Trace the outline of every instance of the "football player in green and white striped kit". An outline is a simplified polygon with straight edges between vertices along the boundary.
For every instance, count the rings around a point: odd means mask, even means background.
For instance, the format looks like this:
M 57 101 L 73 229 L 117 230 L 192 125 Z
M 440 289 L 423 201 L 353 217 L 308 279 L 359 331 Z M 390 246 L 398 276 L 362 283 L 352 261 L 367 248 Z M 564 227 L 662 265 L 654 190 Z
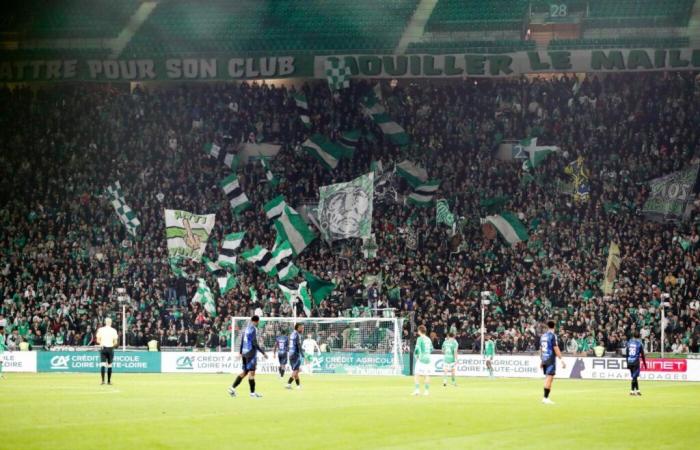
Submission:
M 451 385 L 456 386 L 455 370 L 458 350 L 458 342 L 456 341 L 454 333 L 450 332 L 442 345 L 444 374 L 443 379 L 443 386 L 447 387 L 447 377 L 448 373 L 451 374 Z
M 4 378 L 4 376 L 2 372 L 3 368 L 3 356 L 5 349 L 5 340 L 4 327 L 0 326 L 0 378 Z
M 430 354 L 433 352 L 433 346 L 431 340 L 426 335 L 426 328 L 423 324 L 418 327 L 418 332 L 419 336 L 416 343 L 414 354 L 416 360 L 414 374 L 415 372 L 415 389 L 413 393 L 414 396 L 420 395 L 420 377 L 423 376 L 424 386 L 424 395 L 429 395 Z
M 489 334 L 488 339 L 485 343 L 485 347 L 484 352 L 485 362 L 487 369 L 489 373 L 489 377 L 494 377 L 493 372 L 493 361 L 495 354 L 495 343 Z

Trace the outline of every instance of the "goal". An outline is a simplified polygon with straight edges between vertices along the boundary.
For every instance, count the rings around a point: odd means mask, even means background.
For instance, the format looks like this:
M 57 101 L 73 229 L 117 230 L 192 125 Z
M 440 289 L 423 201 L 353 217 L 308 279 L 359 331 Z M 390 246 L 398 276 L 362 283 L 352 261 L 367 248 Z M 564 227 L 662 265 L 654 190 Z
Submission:
M 262 356 L 258 357 L 258 371 L 264 373 L 276 373 L 279 362 L 271 355 L 277 336 L 283 335 L 289 336 L 298 322 L 304 325 L 302 340 L 310 338 L 315 340 L 320 350 L 314 352 L 312 360 L 306 368 L 314 373 L 324 373 L 370 375 L 399 375 L 403 373 L 404 361 L 402 336 L 403 318 L 319 318 L 261 317 L 257 331 L 258 343 L 268 355 L 267 361 Z M 242 334 L 250 319 L 249 317 L 232 317 L 232 349 L 234 359 L 238 357 Z

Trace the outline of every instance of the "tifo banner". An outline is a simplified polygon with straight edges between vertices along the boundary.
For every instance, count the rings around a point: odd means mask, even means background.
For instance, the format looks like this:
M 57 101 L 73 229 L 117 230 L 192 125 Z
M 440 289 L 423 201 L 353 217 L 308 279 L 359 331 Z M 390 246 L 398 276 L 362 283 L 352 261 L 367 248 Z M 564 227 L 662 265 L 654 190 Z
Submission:
M 93 351 L 37 352 L 38 357 L 37 368 L 39 372 L 96 372 L 100 370 L 100 355 L 98 350 Z M 115 351 L 113 366 L 115 372 L 130 373 L 161 372 L 161 359 L 159 353 L 142 351 L 129 352 Z
M 3 372 L 37 372 L 37 352 L 33 351 L 13 351 L 11 352 L 5 352 L 1 355 Z
M 693 165 L 684 170 L 675 172 L 650 181 L 651 193 L 643 208 L 644 214 L 654 215 L 680 217 L 684 215 L 687 202 L 693 197 L 693 190 L 698 173 L 698 165 Z
M 0 82 L 55 81 L 96 81 L 241 80 L 284 78 L 311 78 L 326 79 L 326 62 L 338 63 L 342 60 L 351 73 L 351 78 L 406 78 L 487 77 L 515 76 L 531 73 L 654 71 L 673 70 L 697 70 L 700 66 L 700 49 L 681 48 L 677 49 L 630 49 L 574 50 L 517 52 L 502 54 L 457 54 L 357 55 L 325 56 L 300 55 L 249 57 L 208 57 L 204 55 L 197 58 L 93 59 L 62 59 L 0 60 Z
M 467 76 L 472 77 L 497 77 L 514 76 L 530 73 L 652 71 L 669 70 L 696 70 L 700 65 L 700 49 L 683 48 L 670 50 L 650 49 L 536 51 L 490 55 L 486 54 L 445 54 L 441 55 L 421 54 L 399 55 L 357 55 L 317 56 L 314 65 L 314 74 L 317 79 L 324 76 L 325 61 L 334 59 L 343 60 L 354 78 L 442 78 Z
M 371 234 L 372 217 L 374 190 L 374 173 L 370 172 L 351 181 L 320 187 L 319 192 L 318 218 L 324 238 L 329 242 L 349 238 L 369 238 Z
M 177 258 L 181 257 L 193 259 L 198 261 L 202 258 L 207 242 L 215 223 L 215 214 L 200 215 L 191 213 L 186 211 L 164 209 L 166 229 L 167 245 L 170 258 Z
M 557 360 L 556 378 L 587 379 L 613 379 L 626 380 L 630 377 L 625 358 L 564 357 L 566 368 L 561 368 L 561 362 Z M 640 380 L 679 381 L 700 381 L 700 360 L 647 358 L 647 369 L 641 371 Z M 539 356 L 496 356 L 493 361 L 494 375 L 498 377 L 527 378 L 543 378 Z M 484 361 L 480 355 L 458 355 L 456 367 L 457 376 L 475 377 L 488 375 Z M 444 364 L 442 355 L 433 354 L 431 358 L 432 375 L 440 375 L 444 373 Z

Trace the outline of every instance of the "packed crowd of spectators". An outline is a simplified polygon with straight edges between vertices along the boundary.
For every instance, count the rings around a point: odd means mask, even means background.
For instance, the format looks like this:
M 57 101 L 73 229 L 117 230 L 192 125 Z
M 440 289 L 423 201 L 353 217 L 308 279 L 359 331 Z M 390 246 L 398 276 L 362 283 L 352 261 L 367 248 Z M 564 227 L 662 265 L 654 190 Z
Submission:
M 383 86 L 386 108 L 413 140 L 409 148 L 397 148 L 360 112 L 359 99 L 373 87 L 361 81 L 334 95 L 322 82 L 305 86 L 313 129 L 304 128 L 288 87 L 248 84 L 193 84 L 127 91 L 104 85 L 57 86 L 46 89 L 0 89 L 0 284 L 1 316 L 11 349 L 24 340 L 34 347 L 95 345 L 95 330 L 108 315 L 122 323 L 115 288 L 125 287 L 131 299 L 127 317 L 127 345 L 142 346 L 154 338 L 162 346 L 215 348 L 228 345 L 228 316 L 248 316 L 258 308 L 265 316 L 291 315 L 274 280 L 247 263 L 240 263 L 237 287 L 218 300 L 216 318 L 191 302 L 199 276 L 206 277 L 213 292 L 217 284 L 201 264 L 191 263 L 184 268 L 189 277 L 177 277 L 169 268 L 162 209 L 180 209 L 198 213 L 216 213 L 216 226 L 206 253 L 214 259 L 223 234 L 246 230 L 243 250 L 257 244 L 271 249 L 276 235 L 261 206 L 280 192 L 293 207 L 317 202 L 319 186 L 351 179 L 368 171 L 372 160 L 381 160 L 386 171 L 405 158 L 424 165 L 430 177 L 443 180 L 440 191 L 459 220 L 456 232 L 435 222 L 435 209 L 410 207 L 399 201 L 411 189 L 397 178 L 397 197 L 375 208 L 373 227 L 378 246 L 376 259 L 363 258 L 360 240 L 325 243 L 318 239 L 295 260 L 297 266 L 338 284 L 333 294 L 312 311 L 316 316 L 367 315 L 367 289 L 376 289 L 379 307 L 392 307 L 415 324 L 426 324 L 437 347 L 451 329 L 464 350 L 479 348 L 480 290 L 496 294 L 486 313 L 486 325 L 501 352 L 536 350 L 540 323 L 554 317 L 566 351 L 584 353 L 599 345 L 613 352 L 638 328 L 652 351 L 660 349 L 660 292 L 671 293 L 671 306 L 666 308 L 667 351 L 699 352 L 700 248 L 696 215 L 681 223 L 652 222 L 639 212 L 648 194 L 648 180 L 700 161 L 700 91 L 691 74 L 618 74 L 585 80 L 572 102 L 573 78 L 460 81 Z M 218 184 L 229 170 L 204 154 L 204 145 L 213 141 L 224 144 L 243 140 L 278 142 L 283 148 L 270 165 L 281 183 L 270 187 L 259 162 L 240 167 L 239 181 L 254 207 L 239 216 L 233 215 Z M 359 129 L 363 135 L 352 160 L 342 160 L 337 169 L 329 172 L 299 147 L 312 131 L 332 136 L 349 129 Z M 540 144 L 559 145 L 562 150 L 526 176 L 520 161 L 499 161 L 494 150 L 501 138 L 520 139 L 537 135 Z M 529 229 L 529 241 L 513 246 L 484 235 L 479 219 L 504 210 L 520 215 Z M 118 180 L 141 223 L 135 238 L 129 235 L 102 192 L 107 185 Z M 589 198 L 578 202 L 567 192 L 565 166 L 581 155 L 591 176 Z M 620 244 L 622 263 L 613 294 L 604 297 L 600 287 L 611 240 Z M 250 286 L 257 290 L 257 300 L 251 299 Z

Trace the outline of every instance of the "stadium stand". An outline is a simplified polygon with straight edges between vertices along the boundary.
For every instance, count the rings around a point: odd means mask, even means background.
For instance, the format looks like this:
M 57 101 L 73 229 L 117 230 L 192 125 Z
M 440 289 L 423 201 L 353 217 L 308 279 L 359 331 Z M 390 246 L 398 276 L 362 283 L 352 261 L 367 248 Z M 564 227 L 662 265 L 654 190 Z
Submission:
M 528 6 L 528 0 L 440 0 L 436 6 L 426 26 L 426 31 L 433 32 L 471 31 L 490 30 L 518 30 L 522 28 Z
M 560 39 L 550 41 L 548 48 L 551 50 L 574 49 L 594 49 L 617 48 L 683 48 L 689 46 L 689 37 L 624 37 L 622 38 L 575 39 Z
M 554 316 L 566 350 L 586 353 L 598 343 L 615 352 L 636 327 L 659 349 L 659 299 L 651 285 L 672 293 L 673 307 L 667 309 L 667 341 L 697 353 L 700 323 L 692 303 L 699 295 L 700 239 L 696 221 L 682 226 L 652 222 L 637 212 L 648 194 L 646 181 L 698 161 L 700 111 L 693 74 L 612 74 L 584 81 L 577 93 L 590 101 L 572 102 L 572 79 L 467 80 L 442 84 L 416 83 L 385 92 L 387 111 L 409 132 L 414 144 L 403 151 L 386 142 L 356 105 L 372 86 L 359 81 L 334 99 L 325 84 L 306 85 L 312 128 L 304 128 L 287 88 L 245 84 L 202 84 L 126 92 L 104 85 L 56 86 L 41 90 L 0 88 L 0 184 L 1 214 L 0 292 L 10 347 L 26 340 L 35 348 L 93 343 L 95 327 L 116 307 L 112 297 L 115 287 L 125 287 L 135 304 L 128 328 L 127 344 L 142 347 L 152 337 L 165 346 L 219 346 L 208 330 L 224 335 L 228 315 L 247 316 L 258 306 L 267 315 L 290 315 L 273 281 L 250 264 L 240 263 L 239 285 L 217 301 L 218 317 L 212 318 L 192 299 L 198 275 L 217 285 L 200 263 L 183 267 L 192 279 L 176 278 L 168 265 L 162 212 L 164 207 L 218 214 L 208 257 L 226 232 L 246 230 L 244 249 L 259 244 L 271 249 L 275 235 L 260 206 L 279 192 L 295 207 L 315 201 L 319 186 L 365 174 L 372 160 L 381 159 L 386 169 L 407 157 L 423 163 L 431 177 L 442 179 L 441 194 L 461 219 L 457 235 L 450 236 L 448 227 L 435 227 L 435 208 L 410 208 L 392 201 L 375 208 L 373 229 L 379 249 L 376 259 L 363 259 L 357 242 L 341 241 L 330 247 L 317 241 L 297 258 L 298 266 L 339 284 L 332 296 L 312 311 L 315 316 L 364 315 L 364 276 L 384 274 L 379 304 L 392 306 L 427 325 L 436 346 L 450 329 L 456 330 L 461 349 L 476 348 L 479 325 L 479 291 L 486 287 L 497 295 L 487 311 L 487 328 L 498 335 L 499 352 L 537 349 L 537 323 Z M 284 144 L 270 168 L 282 180 L 275 190 L 267 184 L 261 165 L 252 162 L 241 168 L 240 183 L 255 207 L 239 217 L 232 215 L 217 184 L 228 170 L 204 155 L 204 144 L 230 134 L 232 139 L 263 139 Z M 520 164 L 496 161 L 491 148 L 499 135 L 522 137 L 536 133 L 542 143 L 560 144 L 563 150 L 526 177 Z M 328 171 L 298 148 L 309 132 L 336 133 L 357 128 L 363 136 L 352 160 L 342 160 L 335 171 Z M 501 209 L 523 214 L 531 237 L 527 243 L 511 247 L 483 236 L 479 218 Z M 576 203 L 560 191 L 566 164 L 582 155 L 591 174 L 590 200 Z M 135 239 L 130 239 L 102 192 L 107 184 L 119 179 L 127 200 L 142 222 Z M 612 299 L 604 297 L 599 287 L 611 238 L 620 242 L 624 261 Z M 504 113 L 503 104 L 523 104 L 524 114 Z M 409 189 L 398 180 L 396 189 L 403 194 Z M 407 247 L 409 236 L 416 238 L 415 250 Z M 248 292 L 251 285 L 259 291 L 255 301 Z
M 460 52 L 483 53 L 505 53 L 519 51 L 535 50 L 536 45 L 535 41 L 513 40 L 475 41 L 437 41 L 415 42 L 409 44 L 407 53 L 439 53 Z
M 139 4 L 141 0 L 68 0 L 57 2 L 41 0 L 28 0 L 20 2 L 13 2 L 13 6 L 9 8 L 7 16 L 0 20 L 0 31 L 13 31 L 21 33 L 23 37 L 35 39 L 87 38 L 107 38 L 114 37 L 119 33 Z
M 590 0 L 589 5 L 589 17 L 586 22 L 586 26 L 591 28 L 640 27 L 652 27 L 669 26 L 678 27 L 687 26 L 694 0 L 678 0 L 670 1 L 648 0 Z
M 234 2 L 218 0 L 199 2 L 176 0 L 163 0 L 156 8 L 147 22 L 136 35 L 125 51 L 125 55 L 134 56 L 206 52 L 210 53 L 227 52 L 276 54 L 280 52 L 339 51 L 358 50 L 379 51 L 393 50 L 408 20 L 416 7 L 417 0 L 359 0 L 351 2 L 332 0 L 263 2 L 247 0 Z M 377 13 L 378 3 L 383 10 L 381 14 Z

